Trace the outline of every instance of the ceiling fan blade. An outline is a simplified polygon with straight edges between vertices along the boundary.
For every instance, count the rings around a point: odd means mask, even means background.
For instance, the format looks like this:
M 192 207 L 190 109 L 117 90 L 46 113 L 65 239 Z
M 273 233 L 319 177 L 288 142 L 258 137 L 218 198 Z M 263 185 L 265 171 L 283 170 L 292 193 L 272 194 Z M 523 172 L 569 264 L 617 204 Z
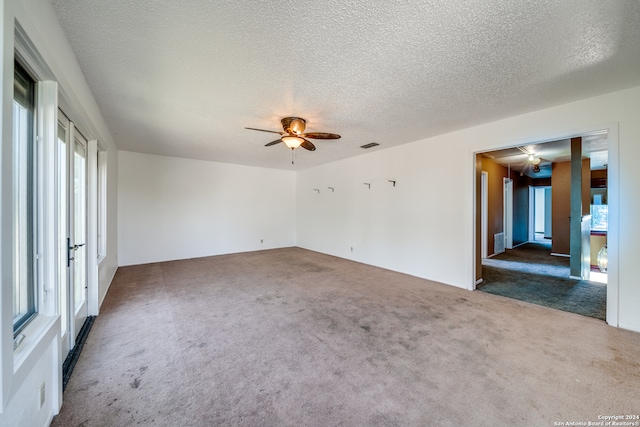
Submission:
M 310 151 L 315 151 L 316 149 L 315 145 L 309 141 L 305 139 L 301 144 L 300 147 Z
M 284 132 L 268 130 L 261 129 L 255 128 L 245 127 L 245 129 L 259 131 L 263 132 L 274 133 L 282 135 L 286 134 Z
M 265 146 L 270 146 L 278 144 L 278 143 L 282 142 L 282 139 L 278 139 L 276 140 L 275 140 L 266 144 Z
M 309 132 L 311 133 L 306 133 L 299 135 L 306 138 L 317 139 L 339 139 L 341 136 L 337 134 L 328 133 L 320 132 Z

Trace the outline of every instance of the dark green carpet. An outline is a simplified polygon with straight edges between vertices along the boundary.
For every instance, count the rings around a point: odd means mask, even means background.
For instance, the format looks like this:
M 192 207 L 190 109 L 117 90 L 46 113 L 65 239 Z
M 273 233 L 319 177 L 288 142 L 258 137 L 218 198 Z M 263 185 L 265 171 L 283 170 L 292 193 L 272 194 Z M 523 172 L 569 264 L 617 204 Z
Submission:
M 484 282 L 478 286 L 479 290 L 565 311 L 603 320 L 606 320 L 606 285 L 589 281 L 569 279 L 569 258 L 550 256 L 550 244 L 545 242 L 526 244 L 489 259 L 483 260 L 483 276 Z

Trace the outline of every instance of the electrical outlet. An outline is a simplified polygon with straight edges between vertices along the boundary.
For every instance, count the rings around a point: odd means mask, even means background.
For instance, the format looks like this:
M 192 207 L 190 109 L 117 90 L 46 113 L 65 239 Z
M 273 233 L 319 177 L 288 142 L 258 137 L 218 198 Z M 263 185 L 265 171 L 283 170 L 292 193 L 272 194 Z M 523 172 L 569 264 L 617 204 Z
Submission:
M 41 408 L 44 406 L 45 400 L 45 383 L 43 383 L 40 388 L 39 393 L 39 408 Z
M 351 246 L 350 249 L 351 252 L 353 252 L 353 246 Z
M 260 241 L 261 245 L 263 243 L 263 239 L 261 239 Z

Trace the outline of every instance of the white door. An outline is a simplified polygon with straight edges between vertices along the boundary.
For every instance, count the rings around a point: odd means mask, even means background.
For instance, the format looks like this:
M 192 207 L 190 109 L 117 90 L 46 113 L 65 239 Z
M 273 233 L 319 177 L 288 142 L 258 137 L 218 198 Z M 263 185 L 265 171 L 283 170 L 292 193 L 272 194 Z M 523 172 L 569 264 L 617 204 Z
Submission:
M 513 238 L 512 234 L 513 226 L 513 181 L 508 178 L 504 178 L 504 227 L 505 249 L 513 249 Z
M 79 332 L 87 317 L 87 249 L 86 245 L 87 239 L 87 140 L 72 127 L 72 149 L 70 153 L 69 162 L 71 176 L 69 194 L 70 203 L 69 216 L 69 259 L 70 291 L 73 296 L 73 311 L 74 339 Z
M 482 170 L 481 175 L 481 255 L 482 259 L 486 259 L 488 256 L 488 173 Z
M 529 201 L 528 224 L 528 241 L 531 242 L 535 241 L 536 236 L 535 235 L 536 224 L 537 220 L 536 213 L 537 208 L 539 207 L 537 203 L 537 192 L 536 187 L 529 186 Z
M 58 279 L 60 284 L 59 309 L 61 316 L 61 338 L 62 355 L 64 359 L 74 346 L 75 340 L 87 317 L 87 252 L 86 248 L 87 236 L 87 142 L 63 113 L 59 110 L 58 139 L 57 207 L 58 247 Z

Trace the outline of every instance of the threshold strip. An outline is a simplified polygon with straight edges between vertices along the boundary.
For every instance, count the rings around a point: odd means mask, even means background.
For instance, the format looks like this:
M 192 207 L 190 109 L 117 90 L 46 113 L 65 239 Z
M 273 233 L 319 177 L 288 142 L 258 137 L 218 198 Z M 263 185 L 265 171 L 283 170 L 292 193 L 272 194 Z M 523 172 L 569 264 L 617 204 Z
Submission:
M 85 321 L 76 339 L 74 347 L 69 353 L 63 364 L 62 370 L 63 382 L 63 393 L 70 378 L 89 333 L 95 319 L 95 316 L 88 316 Z

